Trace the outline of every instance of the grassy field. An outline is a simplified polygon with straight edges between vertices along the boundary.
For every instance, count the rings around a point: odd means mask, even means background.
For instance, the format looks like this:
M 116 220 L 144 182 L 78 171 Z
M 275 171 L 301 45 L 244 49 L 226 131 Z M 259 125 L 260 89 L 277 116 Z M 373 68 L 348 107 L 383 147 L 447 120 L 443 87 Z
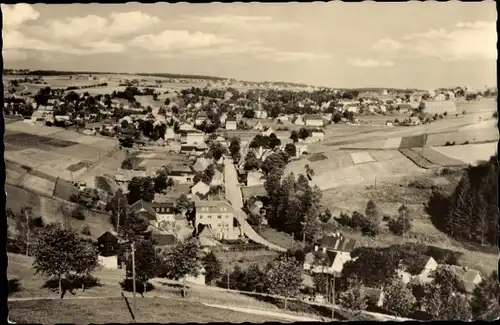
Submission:
M 215 252 L 216 255 L 220 260 L 225 271 L 226 269 L 232 270 L 237 265 L 244 269 L 251 265 L 256 263 L 263 267 L 273 260 L 278 256 L 278 253 L 266 250 L 262 250 L 254 251 L 248 251 L 236 252 L 232 251 L 226 252 Z
M 410 177 L 394 182 L 381 183 L 376 186 L 359 186 L 343 187 L 341 191 L 333 189 L 323 192 L 323 201 L 325 206 L 331 209 L 332 213 L 337 217 L 341 211 L 350 213 L 357 211 L 364 213 L 368 200 L 374 200 L 382 215 L 397 216 L 397 209 L 403 204 L 409 207 L 412 212 L 413 220 L 413 227 L 411 231 L 405 238 L 393 235 L 389 233 L 383 221 L 383 232 L 373 240 L 358 233 L 348 232 L 349 236 L 369 245 L 382 246 L 401 243 L 407 241 L 421 241 L 425 243 L 465 253 L 460 261 L 462 265 L 477 269 L 488 274 L 492 271 L 497 269 L 497 257 L 488 250 L 475 249 L 455 241 L 434 227 L 424 209 L 424 205 L 428 200 L 432 191 L 430 187 L 422 189 L 411 186 L 417 181 L 423 183 L 438 185 L 444 188 L 447 192 L 451 192 L 459 181 L 458 176 L 452 176 L 448 177 L 436 176 L 430 171 L 418 177 Z
M 41 323 L 45 324 L 64 323 L 80 324 L 99 323 L 129 323 L 133 322 L 126 299 L 122 298 L 109 298 L 105 299 L 58 300 L 16 301 L 9 303 L 10 319 L 20 323 Z M 284 321 L 281 319 L 265 316 L 240 313 L 222 309 L 205 306 L 201 304 L 184 301 L 156 298 L 137 299 L 137 322 L 171 322 L 175 323 L 196 322 L 249 322 Z

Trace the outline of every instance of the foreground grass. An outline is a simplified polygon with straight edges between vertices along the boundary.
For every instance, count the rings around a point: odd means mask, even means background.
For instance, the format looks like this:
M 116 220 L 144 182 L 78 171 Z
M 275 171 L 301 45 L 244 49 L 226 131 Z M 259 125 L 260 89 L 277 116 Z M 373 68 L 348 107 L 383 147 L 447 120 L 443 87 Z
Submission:
M 41 323 L 45 324 L 68 323 L 78 324 L 99 323 L 129 323 L 133 321 L 127 305 L 127 301 L 123 298 L 110 298 L 106 299 L 38 300 L 9 302 L 9 313 L 10 319 L 18 323 Z M 249 322 L 284 321 L 281 319 L 259 315 L 248 314 L 210 307 L 191 302 L 157 298 L 137 299 L 137 322 L 156 322 L 160 323 L 171 322 L 177 323 L 194 322 Z

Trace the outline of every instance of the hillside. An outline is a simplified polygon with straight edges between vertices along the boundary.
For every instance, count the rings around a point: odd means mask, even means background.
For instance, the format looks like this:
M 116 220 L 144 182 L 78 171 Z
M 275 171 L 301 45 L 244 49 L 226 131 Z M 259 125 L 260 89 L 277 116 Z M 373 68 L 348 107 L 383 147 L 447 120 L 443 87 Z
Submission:
M 69 209 L 76 206 L 75 204 L 48 196 L 44 196 L 9 184 L 5 184 L 5 189 L 7 196 L 6 208 L 11 209 L 15 213 L 20 213 L 22 207 L 28 206 L 32 208 L 34 216 L 41 216 L 45 223 L 63 222 L 63 207 L 69 207 Z M 105 213 L 101 213 L 94 211 L 86 211 L 86 217 L 84 221 L 70 219 L 72 226 L 78 229 L 85 223 L 90 227 L 91 236 L 95 238 L 112 227 L 109 221 L 109 215 Z

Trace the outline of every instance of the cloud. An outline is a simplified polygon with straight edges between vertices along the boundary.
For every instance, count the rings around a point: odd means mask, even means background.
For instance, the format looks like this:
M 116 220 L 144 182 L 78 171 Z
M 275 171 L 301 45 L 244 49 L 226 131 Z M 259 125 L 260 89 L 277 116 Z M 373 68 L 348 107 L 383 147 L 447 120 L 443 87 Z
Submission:
M 25 23 L 29 21 L 37 20 L 40 16 L 39 12 L 34 9 L 30 4 L 22 4 L 8 5 L 1 4 L 1 8 L 3 15 L 3 23 L 5 29 L 13 29 L 19 27 Z
M 374 68 L 375 67 L 390 67 L 394 66 L 394 62 L 388 60 L 384 60 L 364 59 L 350 59 L 352 60 L 348 60 L 348 63 L 356 67 Z
M 374 43 L 373 49 L 377 51 L 397 51 L 403 48 L 403 44 L 394 40 L 386 38 L 379 40 L 375 45 Z
M 233 43 L 237 42 L 233 39 L 222 37 L 210 33 L 196 32 L 192 33 L 185 30 L 165 30 L 158 34 L 148 34 L 139 36 L 133 39 L 130 43 L 133 46 L 152 51 L 157 52 L 171 51 L 191 49 L 210 47 L 212 46 Z
M 309 52 L 284 51 L 278 50 L 271 50 L 260 54 L 256 54 L 256 58 L 260 59 L 271 60 L 282 62 L 288 62 L 309 61 L 327 59 L 332 56 L 325 54 L 320 54 Z
M 185 15 L 184 18 L 202 23 L 213 24 L 230 26 L 234 28 L 238 28 L 250 30 L 260 30 L 281 31 L 293 29 L 299 27 L 300 24 L 293 22 L 282 22 L 274 21 L 271 17 L 265 16 L 250 16 L 228 15 L 206 16 L 195 16 Z
M 496 45 L 497 41 L 496 24 L 493 22 L 476 21 L 478 22 L 461 22 L 457 24 L 453 30 L 437 29 L 432 29 L 424 33 L 416 33 L 407 35 L 403 37 L 398 41 L 385 39 L 377 42 L 373 47 L 377 51 L 384 51 L 388 53 L 399 51 L 400 55 L 402 50 L 409 55 L 437 57 L 443 60 L 472 60 L 479 59 L 494 60 L 497 56 L 497 52 Z
M 101 40 L 104 38 L 108 38 L 126 36 L 135 33 L 153 26 L 160 22 L 159 18 L 148 15 L 138 11 L 113 13 L 107 18 L 94 15 L 89 15 L 82 17 L 69 17 L 65 19 L 49 21 L 47 27 L 43 29 L 43 32 L 55 39 L 67 40 L 71 41 L 77 39 L 80 41 L 85 40 Z

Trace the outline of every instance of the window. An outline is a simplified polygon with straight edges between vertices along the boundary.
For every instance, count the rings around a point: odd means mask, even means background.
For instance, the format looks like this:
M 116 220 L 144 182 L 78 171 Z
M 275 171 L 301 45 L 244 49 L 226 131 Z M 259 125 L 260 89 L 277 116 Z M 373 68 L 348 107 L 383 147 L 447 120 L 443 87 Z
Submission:
M 199 219 L 203 219 L 203 215 L 201 215 L 200 214 Z
M 218 219 L 221 219 L 222 218 L 221 215 L 218 215 Z
M 225 219 L 228 219 L 230 217 L 227 215 L 225 215 Z
M 212 216 L 210 215 L 208 215 L 208 219 L 211 219 Z

